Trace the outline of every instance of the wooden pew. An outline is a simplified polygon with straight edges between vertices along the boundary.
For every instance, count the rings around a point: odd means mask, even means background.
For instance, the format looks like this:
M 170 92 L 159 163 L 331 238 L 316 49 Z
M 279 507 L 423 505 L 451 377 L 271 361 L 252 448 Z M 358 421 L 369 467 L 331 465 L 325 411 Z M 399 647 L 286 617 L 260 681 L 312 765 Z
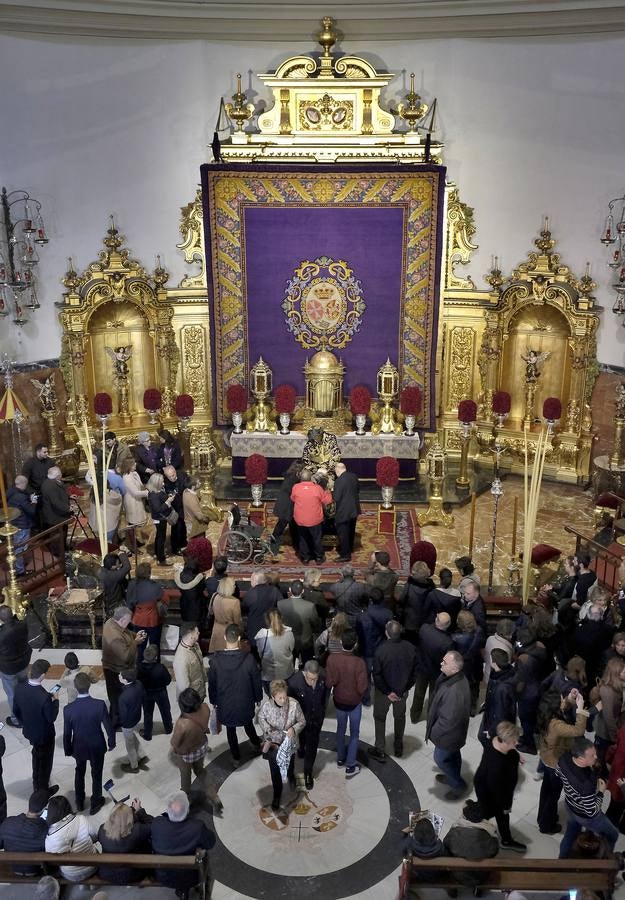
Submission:
M 413 857 L 404 860 L 399 880 L 398 900 L 407 900 L 412 884 L 415 889 L 436 887 L 470 891 L 475 887 L 482 890 L 557 891 L 566 892 L 570 889 L 586 889 L 610 895 L 614 890 L 619 867 L 618 860 L 558 859 L 537 859 L 525 857 L 511 858 L 504 855 L 476 862 L 455 857 L 441 857 L 425 860 Z M 470 875 L 477 884 L 467 887 L 454 877 L 454 873 Z
M 151 872 L 156 868 L 164 868 L 182 871 L 196 870 L 202 900 L 211 896 L 211 887 L 208 852 L 199 849 L 194 856 L 168 856 L 153 854 L 79 854 L 67 853 L 61 854 L 0 851 L 0 883 L 11 883 L 20 884 L 37 883 L 42 874 L 32 876 L 16 875 L 13 866 L 22 864 L 43 866 L 46 873 L 54 876 L 62 884 L 73 884 L 58 873 L 58 866 L 111 866 L 138 869 L 145 869 Z M 97 887 L 109 884 L 105 877 L 96 874 L 79 883 Z M 149 877 L 131 886 L 138 888 L 156 885 L 154 878 Z

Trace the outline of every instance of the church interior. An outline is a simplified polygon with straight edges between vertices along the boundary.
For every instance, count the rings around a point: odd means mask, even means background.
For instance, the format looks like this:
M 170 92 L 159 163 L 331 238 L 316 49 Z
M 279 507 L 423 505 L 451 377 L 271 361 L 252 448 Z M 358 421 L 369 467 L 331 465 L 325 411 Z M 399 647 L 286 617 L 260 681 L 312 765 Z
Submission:
M 266 578 L 286 593 L 303 579 L 329 611 L 345 577 L 373 585 L 377 552 L 397 578 L 386 602 L 420 661 L 419 639 L 401 607 L 420 563 L 438 586 L 441 569 L 451 569 L 455 588 L 474 572 L 485 609 L 484 640 L 512 622 L 516 635 L 546 617 L 550 637 L 566 634 L 566 653 L 547 641 L 551 667 L 559 673 L 581 652 L 568 611 L 567 577 L 590 578 L 607 604 L 601 615 L 609 653 L 625 624 L 625 200 L 622 98 L 625 7 L 603 0 L 582 6 L 573 0 L 414 0 L 381 4 L 189 0 L 31 0 L 0 3 L 0 70 L 3 74 L 0 236 L 0 758 L 6 822 L 28 810 L 36 752 L 11 706 L 18 669 L 6 669 L 3 607 L 28 630 L 28 685 L 40 659 L 46 690 L 60 684 L 50 780 L 80 820 L 74 761 L 63 740 L 71 693 L 66 691 L 68 651 L 95 674 L 90 694 L 113 707 L 103 649 L 105 624 L 128 595 L 111 604 L 102 575 L 112 554 L 126 555 L 131 580 L 147 565 L 162 591 L 158 634 L 162 661 L 171 671 L 186 621 L 179 582 L 190 557 L 214 590 L 204 594 L 202 615 L 214 630 L 215 560 L 225 557 L 244 613 L 242 638 L 264 672 L 253 634 L 245 633 L 245 594 Z M 272 809 L 267 764 L 247 742 L 235 763 L 225 728 L 208 736 L 205 774 L 218 791 L 222 812 L 193 784 L 190 814 L 213 834 L 206 884 L 177 896 L 225 899 L 306 897 L 387 900 L 510 892 L 581 900 L 623 894 L 624 816 L 604 858 L 559 858 L 562 833 L 538 826 L 548 765 L 523 730 L 519 774 L 509 819 L 515 837 L 487 862 L 423 864 L 408 849 L 413 823 L 424 814 L 441 840 L 462 816 L 470 792 L 446 792 L 427 712 L 406 721 L 398 752 L 379 757 L 378 686 L 372 654 L 374 700 L 365 696 L 354 780 L 336 765 L 337 688 L 322 718 L 312 789 L 298 771 L 290 800 Z M 169 735 L 157 716 L 146 765 L 126 765 L 122 732 L 104 762 L 106 803 L 87 818 L 93 840 L 121 796 L 158 818 L 179 786 Z M 133 886 L 95 875 L 79 883 L 46 861 L 65 898 L 174 897 L 151 864 Z M 462 775 L 470 784 L 482 758 L 482 707 L 488 702 L 481 647 L 475 706 L 462 750 Z M 6 841 L 0 859 L 0 898 L 58 897 L 35 886 L 42 873 L 16 876 Z M 596 738 L 601 778 L 625 760 L 625 662 L 615 736 Z M 294 484 L 314 485 L 324 506 L 321 522 L 298 521 Z M 357 485 L 358 510 L 340 522 L 337 489 L 347 470 Z M 216 652 L 212 636 L 199 627 L 205 679 Z M 526 663 L 523 640 L 508 645 L 517 674 Z M 152 500 L 176 481 L 165 513 Z M 565 787 L 558 812 L 565 831 L 570 801 Z M 165 691 L 178 717 L 176 676 Z M 583 690 L 592 717 L 594 679 Z M 593 655 L 587 672 L 604 675 Z

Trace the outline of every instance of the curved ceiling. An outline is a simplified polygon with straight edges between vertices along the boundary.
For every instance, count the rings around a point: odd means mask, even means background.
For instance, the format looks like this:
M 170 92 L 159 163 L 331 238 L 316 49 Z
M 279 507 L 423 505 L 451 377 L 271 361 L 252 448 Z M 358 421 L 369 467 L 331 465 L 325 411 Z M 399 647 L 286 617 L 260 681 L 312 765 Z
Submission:
M 513 37 L 548 35 L 611 34 L 625 30 L 625 4 L 620 0 L 388 0 L 350 0 L 322 4 L 300 0 L 268 3 L 261 0 L 231 0 L 227 2 L 212 0 L 9 0 L 0 4 L 0 32 L 15 33 L 178 40 L 182 39 L 291 41 L 318 34 L 320 17 L 331 14 L 349 39 L 430 39 L 448 37 Z

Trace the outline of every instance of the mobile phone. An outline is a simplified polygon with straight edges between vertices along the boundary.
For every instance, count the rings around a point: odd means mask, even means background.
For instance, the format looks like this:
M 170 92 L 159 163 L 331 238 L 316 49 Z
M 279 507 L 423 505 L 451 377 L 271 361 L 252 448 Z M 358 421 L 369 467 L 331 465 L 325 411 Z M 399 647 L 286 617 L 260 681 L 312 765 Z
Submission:
M 4 727 L 4 722 L 0 722 L 0 732 Z
M 114 786 L 114 782 L 113 779 L 108 779 L 103 785 L 103 789 L 107 791 L 111 791 Z
M 53 695 L 55 695 L 59 692 L 61 688 L 61 684 L 57 683 L 51 688 L 49 693 Z
M 576 889 L 570 889 L 569 892 L 569 900 L 577 900 L 577 893 L 578 893 Z

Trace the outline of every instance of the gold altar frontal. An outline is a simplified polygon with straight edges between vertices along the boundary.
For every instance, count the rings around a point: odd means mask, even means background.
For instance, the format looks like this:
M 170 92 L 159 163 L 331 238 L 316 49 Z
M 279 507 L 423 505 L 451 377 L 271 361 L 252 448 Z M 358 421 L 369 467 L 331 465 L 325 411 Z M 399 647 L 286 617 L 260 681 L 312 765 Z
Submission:
M 547 221 L 527 258 L 506 275 L 494 265 L 486 279 L 491 290 L 478 290 L 466 269 L 476 248 L 474 211 L 461 200 L 459 188 L 449 181 L 445 196 L 445 226 L 436 364 L 437 432 L 425 436 L 425 450 L 437 440 L 449 457 L 461 457 L 462 433 L 457 411 L 461 400 L 473 397 L 478 403 L 478 420 L 468 450 L 469 458 L 492 467 L 493 393 L 503 389 L 512 396 L 511 414 L 494 430 L 504 453 L 500 463 L 516 472 L 524 469 L 524 429 L 529 431 L 530 455 L 536 443 L 534 433 L 546 397 L 558 397 L 564 412 L 547 454 L 545 474 L 559 481 L 578 482 L 588 479 L 593 431 L 590 400 L 597 373 L 596 347 L 597 313 L 589 274 L 578 277 L 559 259 Z M 63 332 L 61 368 L 69 400 L 62 425 L 68 445 L 76 442 L 72 427 L 85 419 L 93 421 L 93 396 L 102 390 L 113 394 L 114 409 L 107 426 L 121 436 L 136 436 L 138 431 L 177 426 L 173 398 L 182 392 L 192 396 L 195 408 L 188 439 L 193 443 L 195 429 L 213 434 L 209 304 L 205 264 L 202 198 L 199 188 L 194 199 L 182 208 L 179 249 L 194 270 L 175 287 L 165 287 L 170 276 L 159 264 L 152 273 L 132 257 L 112 222 L 98 258 L 80 274 L 70 265 L 64 281 L 67 290 L 59 306 Z M 246 128 L 255 108 L 239 88 L 227 108 L 235 129 L 221 144 L 221 158 L 235 166 L 256 159 L 271 161 L 441 163 L 444 146 L 435 136 L 434 103 L 429 108 L 412 89 L 394 112 L 381 106 L 381 91 L 396 77 L 358 56 L 335 57 L 332 50 L 337 38 L 332 19 L 324 19 L 319 39 L 323 54 L 291 56 L 270 73 L 258 76 L 274 97 L 274 105 L 259 114 L 257 130 Z M 303 430 L 316 423 L 341 434 L 352 420 L 342 396 L 344 367 L 332 354 L 306 365 L 306 397 L 301 399 L 292 424 Z M 144 389 L 156 386 L 162 393 L 162 408 L 153 422 L 141 406 Z M 525 358 L 531 352 L 548 357 L 537 380 L 528 383 Z M 128 348 L 128 375 L 115 373 L 110 355 L 120 348 Z M 519 237 L 519 260 L 530 241 L 530 235 Z M 88 248 L 77 248 L 83 258 Z

